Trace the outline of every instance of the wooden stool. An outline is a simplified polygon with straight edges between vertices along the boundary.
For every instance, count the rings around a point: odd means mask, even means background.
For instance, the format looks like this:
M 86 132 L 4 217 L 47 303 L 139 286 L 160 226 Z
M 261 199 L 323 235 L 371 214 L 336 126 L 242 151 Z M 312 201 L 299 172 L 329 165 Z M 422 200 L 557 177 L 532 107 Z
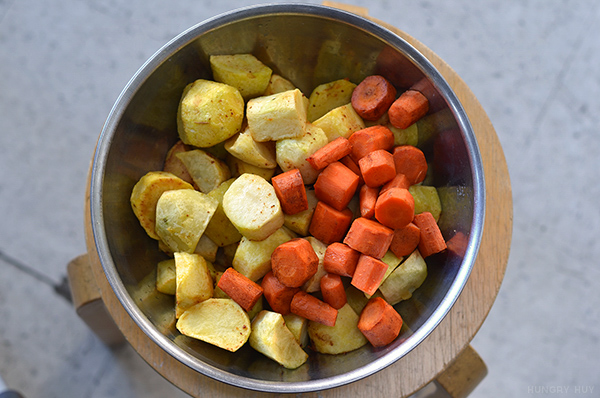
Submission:
M 394 32 L 418 49 L 441 73 L 455 92 L 467 112 L 479 144 L 486 183 L 486 211 L 484 228 L 478 256 L 467 284 L 450 312 L 430 335 L 410 353 L 385 369 L 357 382 L 317 393 L 304 393 L 303 397 L 324 397 L 375 396 L 406 397 L 433 383 L 454 398 L 467 397 L 488 372 L 482 360 L 469 344 L 484 321 L 498 293 L 507 265 L 512 233 L 512 194 L 508 170 L 501 145 L 490 121 L 478 101 L 463 80 L 442 60 L 424 45 L 405 33 L 383 22 L 369 17 L 365 8 L 329 2 L 322 4 L 347 10 L 368 18 Z M 187 367 L 170 356 L 141 331 L 122 306 L 110 286 L 103 272 L 93 238 L 89 210 L 89 181 L 86 195 L 85 232 L 88 253 L 73 260 L 67 267 L 76 312 L 107 345 L 115 345 L 127 341 L 155 370 L 177 387 L 194 397 L 273 397 L 279 395 L 244 390 L 213 380 Z

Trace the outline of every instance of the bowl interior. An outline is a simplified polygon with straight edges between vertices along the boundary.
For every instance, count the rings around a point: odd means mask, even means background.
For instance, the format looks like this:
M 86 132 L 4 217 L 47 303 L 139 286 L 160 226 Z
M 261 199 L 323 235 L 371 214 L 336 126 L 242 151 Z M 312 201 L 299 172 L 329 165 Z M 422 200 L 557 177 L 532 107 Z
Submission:
M 100 138 L 94 162 L 91 192 L 92 223 L 98 251 L 108 280 L 128 312 L 142 329 L 160 346 L 185 364 L 204 374 L 241 387 L 267 391 L 296 392 L 329 388 L 362 378 L 392 363 L 407 353 L 428 335 L 448 311 L 467 279 L 477 251 L 483 216 L 483 182 L 476 142 L 463 109 L 447 84 L 423 56 L 394 34 L 360 17 L 325 7 L 292 4 L 251 7 L 225 14 L 204 22 L 183 33 L 162 48 L 134 76 L 115 104 Z M 395 305 L 406 325 L 397 340 L 385 348 L 377 349 L 367 346 L 347 354 L 334 356 L 311 353 L 308 363 L 295 370 L 287 370 L 246 346 L 236 353 L 231 353 L 179 334 L 175 327 L 173 297 L 158 293 L 154 287 L 156 263 L 166 258 L 158 249 L 157 242 L 146 235 L 131 210 L 129 199 L 133 185 L 148 171 L 162 169 L 165 152 L 177 141 L 176 114 L 179 99 L 185 85 L 199 78 L 212 79 L 209 54 L 252 53 L 278 73 L 292 81 L 308 96 L 316 85 L 343 78 L 357 83 L 370 74 L 380 74 L 386 77 L 401 91 L 424 78 L 430 85 L 433 110 L 419 124 L 419 146 L 426 154 L 444 209 L 439 223 L 447 240 L 454 237 L 456 244 L 444 254 L 428 258 L 428 278 L 411 299 Z

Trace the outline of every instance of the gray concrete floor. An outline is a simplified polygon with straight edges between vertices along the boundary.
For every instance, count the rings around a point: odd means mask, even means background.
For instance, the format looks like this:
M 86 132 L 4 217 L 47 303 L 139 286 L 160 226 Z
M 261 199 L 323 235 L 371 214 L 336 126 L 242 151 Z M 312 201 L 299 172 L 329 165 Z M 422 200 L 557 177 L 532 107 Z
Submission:
M 514 204 L 514 227 L 512 248 L 505 279 L 494 307 L 472 343 L 489 366 L 489 373 L 472 397 L 600 396 L 600 296 L 598 292 L 600 247 L 600 215 L 597 158 L 600 153 L 600 3 L 594 0 L 541 0 L 429 1 L 353 0 L 346 3 L 368 6 L 371 15 L 405 30 L 437 52 L 468 83 L 493 122 L 505 152 L 512 181 Z M 132 1 L 0 0 L 0 301 L 0 373 L 8 385 L 30 397 L 143 397 L 186 396 L 151 369 L 130 347 L 108 350 L 78 318 L 64 295 L 67 262 L 85 250 L 83 234 L 83 199 L 88 165 L 101 127 L 121 89 L 147 58 L 169 39 L 201 20 L 252 2 L 240 0 L 202 1 Z

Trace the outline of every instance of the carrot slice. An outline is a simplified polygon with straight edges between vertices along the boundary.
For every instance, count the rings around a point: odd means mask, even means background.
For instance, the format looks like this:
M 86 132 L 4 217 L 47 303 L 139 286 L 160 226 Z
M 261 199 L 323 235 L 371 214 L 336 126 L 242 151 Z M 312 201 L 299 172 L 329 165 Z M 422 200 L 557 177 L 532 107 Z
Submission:
M 389 250 L 398 257 L 402 257 L 410 255 L 418 246 L 420 239 L 420 229 L 414 223 L 410 222 L 405 227 L 395 230 Z
M 359 193 L 359 205 L 361 216 L 367 218 L 373 218 L 375 213 L 375 206 L 379 193 L 379 188 L 375 187 L 371 187 L 365 184 L 360 188 Z
M 271 270 L 262 278 L 261 286 L 264 292 L 264 296 L 273 311 L 277 312 L 283 315 L 286 315 L 290 313 L 290 306 L 293 296 L 300 290 L 298 287 L 294 288 L 289 287 L 282 284 L 273 273 Z
M 323 265 L 325 271 L 342 276 L 352 277 L 354 273 L 360 254 L 359 252 L 340 242 L 334 242 L 328 246 L 324 254 Z
M 359 318 L 358 327 L 365 336 L 374 347 L 381 347 L 390 343 L 399 335 L 403 322 L 401 317 L 395 309 L 381 297 L 372 297 L 362 311 Z
M 306 161 L 316 170 L 320 170 L 333 163 L 350 154 L 352 150 L 352 146 L 346 137 L 338 137 L 321 148 L 307 158 Z
M 387 127 L 380 125 L 376 125 L 359 130 L 353 133 L 348 139 L 352 145 L 352 151 L 351 155 L 354 161 L 357 162 L 369 153 L 379 149 L 390 150 L 394 145 L 394 136 L 391 130 Z
M 385 262 L 367 255 L 362 254 L 359 259 L 353 276 L 351 282 L 353 286 L 369 295 L 373 295 L 380 285 L 389 266 Z
M 443 251 L 448 247 L 439 228 L 433 216 L 430 212 L 424 212 L 414 216 L 413 222 L 420 230 L 420 234 L 419 251 L 423 258 Z
M 339 160 L 343 164 L 356 174 L 359 176 L 359 186 L 362 186 L 364 183 L 358 164 L 354 161 L 351 155 L 348 155 Z
M 362 157 L 358 162 L 365 184 L 371 187 L 379 187 L 392 180 L 396 176 L 396 172 L 394 158 L 392 154 L 386 150 L 380 149 L 381 150 L 376 150 Z
M 261 297 L 263 293 L 263 288 L 259 285 L 231 267 L 229 267 L 222 275 L 217 284 L 217 286 L 246 311 L 250 311 Z
M 393 230 L 383 225 L 376 221 L 368 219 L 363 217 L 359 217 L 353 221 L 348 232 L 345 237 L 343 243 L 360 252 L 379 259 L 383 257 L 390 246 L 393 235 Z
M 385 114 L 396 98 L 396 89 L 389 81 L 382 76 L 378 75 L 372 75 L 365 78 L 353 91 L 351 99 L 352 106 L 358 115 L 366 120 L 373 121 L 378 119 Z
M 337 210 L 341 211 L 346 208 L 354 195 L 358 186 L 359 177 L 340 162 L 334 162 L 327 166 L 319 175 L 314 185 L 314 191 L 316 196 L 319 200 L 323 201 Z
M 408 189 L 411 185 L 410 181 L 408 179 L 405 174 L 398 173 L 393 179 L 382 186 L 379 194 L 381 195 L 382 194 L 388 190 L 392 188 L 401 188 Z
M 295 238 L 280 245 L 273 251 L 271 258 L 272 272 L 283 285 L 294 288 L 301 286 L 317 272 L 318 268 L 319 259 L 311 245 L 306 239 L 300 238 Z
M 337 318 L 338 311 L 330 305 L 307 293 L 301 290 L 296 293 L 292 299 L 290 307 L 292 313 L 305 318 L 309 320 L 321 323 L 327 326 L 334 326 Z
M 379 195 L 375 207 L 375 218 L 382 224 L 390 228 L 395 229 L 402 228 L 412 221 L 414 216 L 414 199 L 408 190 L 403 188 L 393 188 L 388 190 L 384 193 Z
M 334 242 L 338 242 L 343 239 L 351 223 L 353 216 L 352 211 L 348 208 L 339 211 L 321 201 L 318 201 L 316 206 L 309 227 L 309 233 L 314 237 L 326 244 L 330 244 Z
M 292 215 L 308 209 L 308 202 L 305 188 L 302 176 L 299 170 L 296 168 L 272 177 L 271 182 L 282 207 L 282 211 L 286 214 Z
M 328 273 L 321 278 L 320 282 L 320 286 L 322 295 L 325 302 L 334 308 L 338 310 L 344 306 L 347 302 L 346 292 L 342 281 L 340 275 Z
M 404 174 L 410 182 L 410 185 L 416 184 L 422 182 L 426 177 L 428 166 L 425 156 L 419 148 L 409 145 L 403 145 L 394 147 L 393 154 L 394 162 L 397 173 Z
M 418 91 L 409 89 L 403 93 L 400 97 L 393 102 L 388 111 L 390 122 L 394 127 L 401 129 L 405 129 L 420 119 L 428 113 L 429 109 L 429 102 L 425 96 Z

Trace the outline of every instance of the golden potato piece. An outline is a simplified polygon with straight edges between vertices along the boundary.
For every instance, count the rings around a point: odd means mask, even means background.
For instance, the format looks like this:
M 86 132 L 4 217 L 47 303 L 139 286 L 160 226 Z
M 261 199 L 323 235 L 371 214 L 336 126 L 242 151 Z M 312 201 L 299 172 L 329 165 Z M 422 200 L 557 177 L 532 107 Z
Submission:
M 299 344 L 303 348 L 307 346 L 309 342 L 308 329 L 308 321 L 307 319 L 292 313 L 290 313 L 283 316 L 286 325 L 290 330 Z
M 187 151 L 191 149 L 190 147 L 186 145 L 180 140 L 175 144 L 173 145 L 167 153 L 163 167 L 163 171 L 172 173 L 173 174 L 192 185 L 194 184 L 193 180 L 186 167 L 180 159 L 176 155 L 179 153 Z
M 234 243 L 239 242 L 242 236 L 231 222 L 225 213 L 222 205 L 224 194 L 235 180 L 236 179 L 229 179 L 221 184 L 216 188 L 209 192 L 208 195 L 217 201 L 218 205 L 206 229 L 204 234 L 210 238 L 217 246 L 222 247 L 227 246 Z
M 307 119 L 310 123 L 316 120 L 331 110 L 340 106 L 350 103 L 353 91 L 356 85 L 347 79 L 342 79 L 319 85 L 314 89 L 309 97 L 309 104 L 307 116 Z
M 387 302 L 394 305 L 403 300 L 406 300 L 412 297 L 412 293 L 423 283 L 427 276 L 427 267 L 426 263 L 417 249 L 386 278 L 379 288 L 379 290 Z
M 231 171 L 232 177 L 238 177 L 243 174 L 248 173 L 257 175 L 269 181 L 275 173 L 276 169 L 274 168 L 263 168 L 252 165 L 241 160 L 229 154 L 227 158 L 227 163 Z
M 425 212 L 430 212 L 434 218 L 436 222 L 439 220 L 442 209 L 440 198 L 436 187 L 433 186 L 421 185 L 416 184 L 409 187 L 409 191 L 414 199 L 414 209 L 415 215 Z
M 314 348 L 317 352 L 325 354 L 341 354 L 355 350 L 365 345 L 368 341 L 357 326 L 359 317 L 347 302 L 338 312 L 337 318 L 334 326 L 330 327 L 320 323 L 312 321 L 308 321 L 308 334 Z
M 392 132 L 394 136 L 394 146 L 403 145 L 408 145 L 417 146 L 419 134 L 418 129 L 418 124 L 414 123 L 405 129 L 399 129 L 388 123 L 387 126 Z
M 179 106 L 177 122 L 179 136 L 185 144 L 200 147 L 211 147 L 229 138 L 240 130 L 244 116 L 244 100 L 236 88 L 226 84 L 207 80 L 199 79 L 185 87 Z
M 328 137 L 328 141 L 330 142 L 340 137 L 348 138 L 354 132 L 365 128 L 365 124 L 363 120 L 356 112 L 350 103 L 333 109 L 318 119 L 313 122 L 313 125 L 322 129 Z
M 223 182 L 231 177 L 230 170 L 226 163 L 209 153 L 199 149 L 179 153 L 176 155 L 184 164 L 199 190 L 204 193 L 208 193 L 219 186 Z
M 328 143 L 328 139 L 323 130 L 309 123 L 306 126 L 306 131 L 303 136 L 296 138 L 281 139 L 276 142 L 276 159 L 280 167 L 284 172 L 296 168 L 298 168 L 302 176 L 305 185 L 310 185 L 315 182 L 319 172 L 312 167 L 305 159 L 311 155 Z
M 291 369 L 296 369 L 306 362 L 308 356 L 302 348 L 290 330 L 286 327 L 284 319 L 281 314 L 263 309 L 254 319 L 252 323 L 252 332 L 249 339 L 250 344 L 254 349 L 277 362 L 286 368 Z
M 156 206 L 156 232 L 162 241 L 174 252 L 185 252 L 190 253 L 194 252 L 198 243 L 218 205 L 217 201 L 205 194 L 194 190 L 183 189 L 164 192 L 159 199 Z
M 213 296 L 213 281 L 210 274 L 206 260 L 201 255 L 175 252 L 174 254 L 176 278 L 176 307 L 175 305 L 176 318 L 178 318 L 189 308 L 200 302 L 207 300 Z
M 323 262 L 326 249 L 327 249 L 327 245 L 312 236 L 309 236 L 305 238 L 311 245 L 317 256 L 319 261 L 318 266 L 317 272 L 307 281 L 306 281 L 301 289 L 309 293 L 320 291 L 320 284 L 321 278 L 328 272 L 325 271 Z
M 141 225 L 150 237 L 159 241 L 159 237 L 155 231 L 156 217 L 156 204 L 163 193 L 170 190 L 187 189 L 193 190 L 193 186 L 171 173 L 158 171 L 152 171 L 145 175 L 134 185 L 130 199 L 132 208 Z
M 170 295 L 175 295 L 176 289 L 176 280 L 175 259 L 169 259 L 160 262 L 157 264 L 156 287 L 159 292 Z
M 272 74 L 272 70 L 251 54 L 235 54 L 231 55 L 210 55 L 210 63 L 214 80 L 237 88 L 241 95 L 246 100 L 263 95 L 269 83 Z
M 277 167 L 274 142 L 270 141 L 266 142 L 259 142 L 255 141 L 250 132 L 248 128 L 230 138 L 225 143 L 225 148 L 230 154 L 243 161 L 257 167 L 271 169 Z
M 219 247 L 206 235 L 206 230 L 201 236 L 198 242 L 194 251 L 195 254 L 199 254 L 204 257 L 208 261 L 213 263 L 216 259 L 217 252 Z M 213 216 L 209 222 L 208 226 L 214 217 L 214 213 Z
M 236 351 L 244 345 L 248 339 L 251 333 L 251 325 L 250 320 L 246 312 L 236 303 L 232 299 L 222 298 L 210 298 L 191 307 L 184 312 L 177 322 L 176 327 L 182 334 L 208 343 L 232 352 Z
M 259 142 L 279 140 L 285 138 L 296 138 L 304 135 L 306 122 L 306 110 L 303 93 L 298 89 L 287 91 L 267 96 L 263 96 L 252 99 L 248 102 L 246 110 L 246 115 L 250 131 L 255 141 Z
M 270 78 L 269 83 L 266 88 L 264 94 L 265 96 L 274 94 L 295 89 L 296 87 L 293 83 L 288 80 L 277 74 L 273 73 Z
M 270 235 L 283 226 L 284 218 L 279 200 L 272 185 L 263 178 L 253 174 L 243 174 L 234 181 L 224 195 L 223 200 L 223 210 L 232 223 L 241 234 L 249 239 L 258 241 L 265 239 Z

